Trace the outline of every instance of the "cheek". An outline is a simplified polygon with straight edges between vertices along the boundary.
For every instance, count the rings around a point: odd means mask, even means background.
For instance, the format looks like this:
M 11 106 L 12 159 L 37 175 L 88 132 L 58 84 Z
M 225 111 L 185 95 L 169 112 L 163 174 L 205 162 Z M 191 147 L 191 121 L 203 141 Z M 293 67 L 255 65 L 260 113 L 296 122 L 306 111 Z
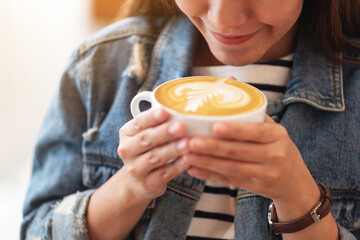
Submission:
M 284 27 L 288 26 L 288 29 L 296 22 L 300 15 L 302 8 L 303 1 L 301 0 L 296 1 L 294 0 L 290 1 L 286 0 L 276 0 L 274 1 L 269 1 L 269 3 L 257 6 L 253 6 L 254 11 L 256 14 L 256 18 L 260 21 L 268 25 L 276 27 Z M 283 7 L 277 7 L 281 5 Z
M 301 10 L 302 9 L 298 10 L 297 10 L 289 12 L 280 12 L 280 13 L 277 11 L 267 16 L 263 15 L 264 19 L 263 21 L 266 25 L 267 32 L 266 30 L 265 34 L 267 34 L 269 38 L 270 37 L 274 38 L 274 40 L 282 38 L 296 23 L 300 14 Z

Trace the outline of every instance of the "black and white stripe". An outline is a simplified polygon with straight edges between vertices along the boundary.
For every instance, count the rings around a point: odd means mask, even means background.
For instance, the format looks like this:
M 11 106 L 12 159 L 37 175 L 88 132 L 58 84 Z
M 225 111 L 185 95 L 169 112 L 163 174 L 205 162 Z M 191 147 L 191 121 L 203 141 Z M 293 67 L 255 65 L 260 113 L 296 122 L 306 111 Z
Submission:
M 200 198 L 187 234 L 187 240 L 215 240 L 234 239 L 234 216 L 236 208 L 236 201 L 237 189 L 232 186 L 217 182 L 208 180 L 203 193 Z M 290 78 L 293 55 L 289 55 L 278 60 L 248 65 L 239 67 L 231 66 L 194 67 L 191 75 L 198 76 L 209 76 L 228 77 L 233 76 L 240 81 L 248 83 L 263 91 L 269 101 L 274 100 L 281 99 L 285 91 Z
M 236 189 L 231 189 L 227 187 L 219 187 L 205 186 L 204 190 L 204 194 L 205 193 L 219 194 L 228 195 L 232 197 L 236 197 L 237 191 Z
M 293 63 L 291 54 L 281 59 L 271 61 L 255 63 L 253 64 L 264 65 L 268 65 L 282 67 L 292 68 Z
M 211 240 L 220 239 L 234 239 L 234 215 L 236 207 L 236 203 L 237 189 L 229 185 L 222 183 L 208 180 L 196 208 L 188 233 L 187 240 L 196 239 L 207 239 Z

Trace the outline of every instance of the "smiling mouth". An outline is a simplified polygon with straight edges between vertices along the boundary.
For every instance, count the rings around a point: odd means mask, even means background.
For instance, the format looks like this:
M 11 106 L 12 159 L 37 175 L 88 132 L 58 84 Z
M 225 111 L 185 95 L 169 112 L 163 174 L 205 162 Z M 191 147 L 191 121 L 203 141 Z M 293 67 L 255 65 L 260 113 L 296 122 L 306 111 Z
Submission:
M 213 36 L 220 42 L 223 44 L 228 45 L 238 45 L 243 43 L 249 40 L 256 35 L 258 31 L 255 32 L 250 34 L 244 35 L 226 35 L 210 31 Z

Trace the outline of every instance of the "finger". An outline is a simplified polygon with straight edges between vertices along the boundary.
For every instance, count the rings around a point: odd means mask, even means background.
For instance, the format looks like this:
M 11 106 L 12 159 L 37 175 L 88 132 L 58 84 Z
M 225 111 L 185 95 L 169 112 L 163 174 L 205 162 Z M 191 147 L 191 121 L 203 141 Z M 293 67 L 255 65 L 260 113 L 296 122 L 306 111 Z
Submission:
M 275 123 L 275 122 L 267 113 L 265 117 L 265 122 L 268 122 Z
M 193 177 L 206 180 L 210 180 L 222 182 L 244 189 L 247 189 L 255 193 L 259 192 L 259 186 L 261 186 L 259 183 L 258 179 L 250 177 L 245 177 L 241 176 L 236 178 L 221 174 L 210 170 L 194 167 L 190 167 L 187 171 L 189 175 Z
M 252 123 L 246 123 L 224 122 L 219 123 L 215 123 L 212 128 L 212 130 L 215 135 L 216 136 L 227 139 L 231 139 L 239 141 L 247 141 L 261 143 L 270 143 L 276 141 L 279 137 L 288 135 L 286 129 L 282 125 L 270 122 Z
M 120 135 L 133 136 L 137 134 L 145 129 L 156 126 L 164 122 L 169 118 L 169 114 L 163 109 L 161 108 L 153 108 L 155 109 L 150 108 L 150 109 L 141 113 L 131 120 L 124 125 L 120 130 Z
M 179 139 L 181 140 L 171 142 L 160 146 L 153 149 L 147 152 L 136 159 L 135 163 L 131 163 L 127 165 L 127 171 L 133 176 L 137 178 L 146 177 L 150 172 L 167 164 L 171 160 L 175 159 L 187 153 L 188 151 L 188 139 Z
M 188 174 L 192 176 L 193 177 L 202 179 L 206 180 L 210 180 L 223 182 L 242 189 L 246 189 L 254 193 L 260 194 L 261 195 L 265 193 L 265 192 L 269 192 L 269 187 L 270 183 L 275 181 L 268 181 L 266 180 L 264 181 L 258 178 L 252 177 L 251 176 L 247 177 L 243 176 L 235 177 L 230 176 L 221 174 L 217 172 L 209 170 L 203 168 L 199 168 L 190 166 L 188 170 L 187 169 Z
M 211 157 L 212 156 L 193 154 L 189 154 L 184 158 L 187 165 L 201 169 L 202 169 L 220 174 L 229 178 L 256 178 L 260 177 L 262 169 L 262 165 L 260 164 L 245 162 L 241 162 L 228 159 L 223 159 Z
M 184 158 L 178 158 L 178 159 L 171 163 L 162 166 L 162 167 L 154 169 L 148 176 L 147 179 L 147 183 L 154 186 L 159 185 L 166 183 L 174 178 L 188 169 L 189 166 L 183 161 L 181 160 Z
M 250 142 L 242 142 L 227 140 L 217 139 L 213 138 L 193 137 L 189 142 L 189 148 L 191 152 L 214 156 L 219 157 L 226 158 L 239 161 L 244 161 L 261 163 L 264 159 L 264 156 L 266 156 L 268 148 L 263 146 L 263 144 L 254 143 Z
M 153 148 L 166 143 L 185 136 L 186 131 L 185 127 L 182 123 L 178 122 L 167 122 L 155 127 L 148 128 L 144 130 L 138 134 L 130 138 L 128 138 L 126 142 L 120 142 L 118 150 L 119 155 L 123 158 L 136 158 L 140 155 L 146 152 L 151 150 Z

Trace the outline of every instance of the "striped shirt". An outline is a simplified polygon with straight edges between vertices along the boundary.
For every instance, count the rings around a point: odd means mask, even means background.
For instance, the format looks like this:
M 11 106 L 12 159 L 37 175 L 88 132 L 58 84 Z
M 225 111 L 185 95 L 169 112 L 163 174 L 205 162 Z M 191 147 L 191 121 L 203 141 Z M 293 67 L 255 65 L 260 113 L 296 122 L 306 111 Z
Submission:
M 290 78 L 292 64 L 293 54 L 291 54 L 277 60 L 261 63 L 257 63 L 244 66 L 230 66 L 226 65 L 205 67 L 193 67 L 192 76 L 215 76 L 227 78 L 233 75 L 237 80 L 248 83 L 254 86 L 263 91 L 266 96 L 269 100 L 274 100 L 282 98 L 289 80 Z
M 187 234 L 187 240 L 225 240 L 234 239 L 234 218 L 236 207 L 236 201 L 237 189 L 233 186 L 219 182 L 208 180 L 205 183 L 205 188 L 199 200 Z M 209 76 L 228 77 L 233 76 L 240 81 L 248 83 L 258 88 L 265 94 L 269 101 L 282 98 L 290 78 L 293 55 L 291 54 L 280 59 L 273 61 L 262 63 L 258 63 L 240 67 L 234 66 L 225 66 L 193 67 L 192 76 Z
M 224 239 L 234 239 L 234 215 L 236 207 L 236 200 L 237 190 L 236 188 L 224 183 L 208 180 L 206 184 L 203 192 L 196 207 L 194 215 L 187 234 L 187 240 Z

